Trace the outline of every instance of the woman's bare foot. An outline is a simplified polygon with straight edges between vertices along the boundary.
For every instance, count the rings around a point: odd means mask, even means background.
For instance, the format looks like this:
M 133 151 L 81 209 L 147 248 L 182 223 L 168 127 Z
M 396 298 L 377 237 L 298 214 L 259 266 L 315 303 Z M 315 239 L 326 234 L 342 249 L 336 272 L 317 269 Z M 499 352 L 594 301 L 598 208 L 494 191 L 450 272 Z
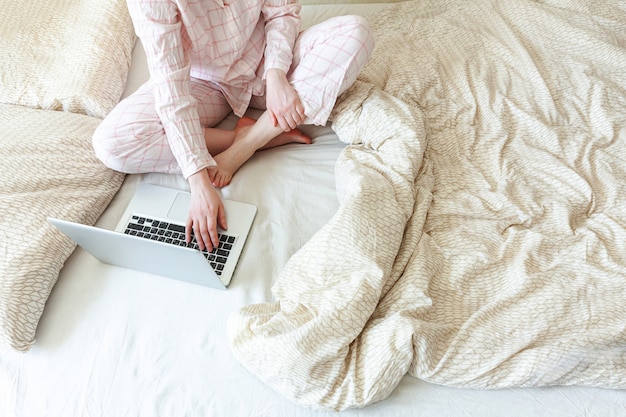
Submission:
M 238 122 L 235 128 L 236 136 L 231 146 L 214 157 L 218 167 L 208 169 L 209 177 L 212 183 L 216 187 L 223 187 L 229 184 L 237 170 L 253 155 L 256 149 L 246 134 L 249 130 L 256 122 L 256 120 L 248 117 L 242 117 Z M 281 132 L 258 149 L 263 150 L 291 143 L 312 144 L 312 139 L 297 128 L 287 132 Z
M 302 131 L 296 128 L 290 131 L 281 133 L 277 136 L 269 141 L 266 145 L 259 149 L 263 150 L 286 144 L 291 143 L 312 144 L 312 140 L 309 136 L 305 135 Z M 236 125 L 235 130 L 239 129 L 243 127 L 248 127 L 254 124 L 256 120 L 250 117 L 245 116 L 240 118 Z
M 214 157 L 218 167 L 208 168 L 209 178 L 214 186 L 220 188 L 230 184 L 232 178 L 236 172 L 255 152 L 255 148 L 249 144 L 244 140 L 235 140 L 231 146 L 227 149 Z

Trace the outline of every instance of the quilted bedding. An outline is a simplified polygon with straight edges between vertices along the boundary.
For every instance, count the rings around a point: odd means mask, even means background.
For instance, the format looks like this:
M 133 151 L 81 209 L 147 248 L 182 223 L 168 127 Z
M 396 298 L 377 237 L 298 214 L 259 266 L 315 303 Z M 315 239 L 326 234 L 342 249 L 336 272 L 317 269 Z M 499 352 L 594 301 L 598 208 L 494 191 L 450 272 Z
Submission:
M 18 106 L 0 104 L 0 154 L 2 158 L 0 164 L 0 237 L 0 341 L 19 351 L 29 350 L 34 342 L 36 329 L 45 304 L 63 264 L 75 247 L 73 243 L 47 223 L 46 218 L 50 216 L 93 225 L 121 185 L 124 176 L 105 167 L 94 157 L 90 138 L 101 119 L 73 113 L 30 109 Z
M 245 307 L 230 317 L 229 330 L 234 355 L 244 366 L 284 396 L 307 406 L 334 409 L 360 407 L 387 397 L 406 373 L 432 383 L 462 387 L 495 388 L 575 384 L 620 389 L 626 388 L 626 138 L 626 6 L 620 1 L 433 0 L 404 2 L 371 18 L 377 41 L 373 58 L 351 90 L 341 97 L 335 109 L 333 125 L 341 140 L 349 143 L 336 165 L 339 212 L 289 261 L 273 288 L 274 301 Z
M 51 0 L 46 2 L 4 2 L 0 10 L 0 99 L 0 271 L 0 343 L 19 351 L 28 351 L 34 343 L 38 323 L 61 268 L 75 245 L 47 223 L 46 217 L 52 216 L 89 224 L 96 221 L 120 186 L 124 176 L 106 168 L 95 158 L 91 144 L 91 137 L 96 127 L 117 102 L 123 91 L 128 73 L 135 37 L 125 0 Z

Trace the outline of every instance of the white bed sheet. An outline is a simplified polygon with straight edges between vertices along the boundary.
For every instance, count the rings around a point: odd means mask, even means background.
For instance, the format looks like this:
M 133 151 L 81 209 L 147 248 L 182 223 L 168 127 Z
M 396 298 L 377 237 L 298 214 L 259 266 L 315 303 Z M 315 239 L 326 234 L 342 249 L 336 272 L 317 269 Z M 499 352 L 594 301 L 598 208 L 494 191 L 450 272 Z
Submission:
M 231 185 L 223 190 L 224 197 L 250 202 L 259 206 L 259 211 L 231 286 L 227 291 L 218 291 L 102 264 L 78 248 L 68 260 L 52 293 L 39 326 L 36 345 L 26 354 L 0 350 L 0 416 L 332 416 L 539 416 L 626 416 L 626 396 L 623 392 L 579 387 L 558 387 L 488 391 L 456 389 L 428 384 L 406 376 L 388 399 L 361 409 L 337 413 L 308 409 L 292 403 L 278 395 L 245 370 L 233 357 L 226 336 L 226 322 L 229 314 L 248 304 L 271 299 L 271 284 L 291 255 L 331 218 L 337 208 L 334 186 L 334 162 L 343 148 L 330 126 L 306 128 L 315 139 L 314 145 L 290 145 L 257 154 L 240 171 Z M 184 187 L 186 183 L 180 177 L 152 174 L 128 176 L 121 190 L 99 221 L 98 226 L 113 228 L 137 184 L 141 181 Z M 346 6 L 309 6 L 304 13 L 306 24 L 333 14 L 351 11 L 367 14 L 383 6 L 370 4 Z M 141 50 L 138 46 L 126 95 L 146 78 Z
M 331 217 L 336 208 L 333 181 L 333 163 L 343 146 L 329 128 L 318 128 L 315 144 L 302 149 L 295 145 L 258 155 L 245 166 L 225 195 L 258 204 L 260 210 L 233 282 L 227 292 L 207 289 L 159 277 L 104 265 L 79 249 L 70 257 L 52 293 L 39 326 L 36 343 L 29 353 L 1 352 L 0 416 L 295 416 L 482 416 L 622 416 L 626 410 L 625 394 L 616 391 L 575 387 L 559 387 L 494 391 L 455 389 L 425 383 L 407 376 L 388 399 L 362 409 L 336 413 L 304 408 L 281 397 L 244 369 L 233 357 L 226 336 L 226 321 L 230 313 L 247 304 L 270 299 L 271 283 L 289 257 L 320 227 Z M 181 186 L 179 177 L 148 175 L 129 177 L 98 225 L 113 228 L 139 180 Z

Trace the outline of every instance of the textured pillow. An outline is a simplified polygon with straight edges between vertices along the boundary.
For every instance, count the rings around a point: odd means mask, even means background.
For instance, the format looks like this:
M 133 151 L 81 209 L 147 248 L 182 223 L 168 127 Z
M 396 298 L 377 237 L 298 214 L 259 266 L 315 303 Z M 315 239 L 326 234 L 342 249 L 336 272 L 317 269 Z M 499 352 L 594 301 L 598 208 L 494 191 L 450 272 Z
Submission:
M 91 145 L 91 136 L 101 119 L 72 113 L 37 110 L 25 107 L 0 104 L 0 225 L 0 341 L 16 350 L 27 351 L 34 342 L 36 328 L 51 290 L 66 259 L 76 246 L 47 223 L 47 215 L 88 224 L 94 224 L 121 185 L 124 175 L 105 168 L 94 155 Z
M 130 66 L 131 53 L 135 40 L 134 30 L 127 9 L 125 0 L 48 0 L 44 1 L 24 0 L 0 0 L 0 103 L 15 104 L 36 108 L 81 113 L 102 118 L 117 104 L 123 91 Z

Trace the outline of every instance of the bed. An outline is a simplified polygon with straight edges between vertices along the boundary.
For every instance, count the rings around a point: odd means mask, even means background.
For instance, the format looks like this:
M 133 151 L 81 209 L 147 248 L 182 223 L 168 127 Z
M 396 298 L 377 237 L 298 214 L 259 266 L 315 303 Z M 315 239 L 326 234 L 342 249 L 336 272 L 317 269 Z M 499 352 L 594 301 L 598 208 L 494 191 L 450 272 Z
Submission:
M 189 189 L 183 177 L 163 174 L 123 175 L 104 168 L 91 153 L 91 133 L 111 108 L 148 78 L 145 59 L 122 0 L 88 1 L 53 0 L 48 7 L 4 1 L 0 46 L 6 59 L 0 63 L 1 174 L 0 241 L 0 415 L 5 416 L 530 416 L 621 416 L 626 414 L 626 39 L 626 7 L 620 1 L 560 0 L 421 0 L 402 2 L 302 2 L 304 27 L 337 14 L 358 13 L 368 17 L 376 38 L 376 51 L 354 86 L 339 98 L 329 125 L 301 128 L 315 139 L 312 145 L 289 145 L 257 153 L 221 191 L 222 197 L 254 204 L 259 210 L 229 289 L 220 291 L 100 263 L 44 221 L 50 215 L 113 229 L 140 182 Z M 228 116 L 221 125 L 233 128 L 237 118 Z

